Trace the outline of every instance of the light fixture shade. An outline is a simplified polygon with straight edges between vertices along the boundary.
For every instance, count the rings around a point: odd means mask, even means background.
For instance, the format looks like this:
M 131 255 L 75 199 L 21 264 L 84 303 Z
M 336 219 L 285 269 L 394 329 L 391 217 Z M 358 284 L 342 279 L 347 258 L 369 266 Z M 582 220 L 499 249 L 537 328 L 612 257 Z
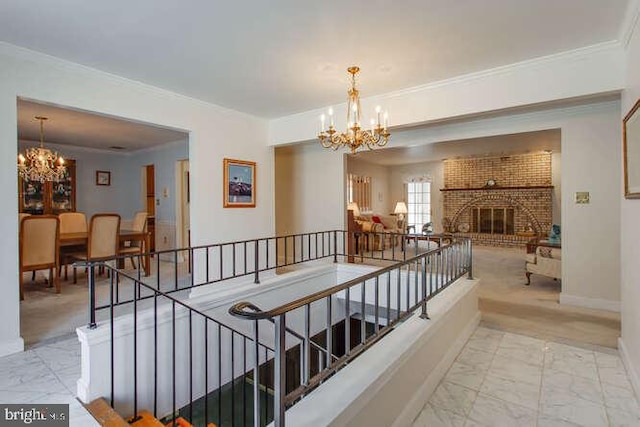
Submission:
M 395 214 L 407 214 L 408 212 L 407 206 L 405 202 L 397 202 L 394 211 Z
M 347 210 L 352 210 L 353 212 L 354 217 L 359 217 L 360 215 L 360 211 L 357 203 L 355 202 L 350 202 L 349 204 L 348 202 Z

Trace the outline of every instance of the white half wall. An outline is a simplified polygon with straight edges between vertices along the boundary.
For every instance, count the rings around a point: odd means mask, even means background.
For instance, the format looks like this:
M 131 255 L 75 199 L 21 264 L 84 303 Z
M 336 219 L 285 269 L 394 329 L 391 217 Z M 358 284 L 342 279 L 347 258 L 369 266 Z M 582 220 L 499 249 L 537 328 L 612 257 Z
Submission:
M 191 178 L 191 237 L 194 245 L 269 235 L 274 233 L 272 170 L 271 150 L 267 144 L 267 121 L 258 118 L 85 67 L 6 44 L 0 42 L 0 142 L 0 162 L 4 162 L 0 170 L 0 177 L 3 184 L 0 194 L 5 202 L 0 209 L 0 231 L 5 238 L 0 245 L 3 256 L 0 261 L 0 290 L 3 296 L 0 303 L 0 355 L 20 349 L 15 344 L 20 337 L 19 324 L 17 206 L 16 200 L 17 178 L 15 163 L 17 152 L 17 97 L 24 98 L 177 129 L 189 132 L 189 149 Z M 223 209 L 222 204 L 222 164 L 225 157 L 257 161 L 257 207 L 252 209 Z M 330 216 L 339 217 L 335 210 Z
M 461 278 L 429 302 L 430 320 L 421 319 L 417 314 L 407 320 L 376 344 L 372 351 L 366 351 L 286 412 L 286 425 L 305 426 L 407 426 L 412 423 L 476 327 L 480 319 L 477 303 L 478 281 Z

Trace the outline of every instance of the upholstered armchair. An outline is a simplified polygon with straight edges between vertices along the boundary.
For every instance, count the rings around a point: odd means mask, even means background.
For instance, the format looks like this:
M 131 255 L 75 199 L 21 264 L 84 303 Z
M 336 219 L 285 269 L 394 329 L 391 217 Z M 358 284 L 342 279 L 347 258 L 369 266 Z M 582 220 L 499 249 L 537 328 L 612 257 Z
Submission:
M 365 248 L 372 251 L 389 249 L 397 245 L 401 242 L 401 238 L 402 230 L 398 228 L 398 222 L 396 216 L 386 216 L 366 214 L 359 216 L 356 220 L 365 236 Z
M 537 246 L 536 250 L 534 254 L 528 254 L 525 266 L 525 271 L 527 279 L 526 285 L 530 285 L 530 278 L 531 274 L 538 274 L 556 279 L 561 279 L 561 248 L 559 247 Z

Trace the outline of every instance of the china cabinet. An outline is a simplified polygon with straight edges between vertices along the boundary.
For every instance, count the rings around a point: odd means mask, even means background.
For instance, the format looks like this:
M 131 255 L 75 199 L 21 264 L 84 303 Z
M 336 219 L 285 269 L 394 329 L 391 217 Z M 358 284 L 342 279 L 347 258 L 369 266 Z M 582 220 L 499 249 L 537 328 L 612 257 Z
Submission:
M 23 213 L 38 214 L 57 214 L 63 212 L 71 212 L 76 211 L 76 167 L 75 160 L 65 160 L 66 172 L 64 179 L 58 182 L 53 181 L 49 181 L 42 183 L 38 181 L 26 181 L 19 177 L 19 187 L 18 191 L 19 195 L 19 212 Z

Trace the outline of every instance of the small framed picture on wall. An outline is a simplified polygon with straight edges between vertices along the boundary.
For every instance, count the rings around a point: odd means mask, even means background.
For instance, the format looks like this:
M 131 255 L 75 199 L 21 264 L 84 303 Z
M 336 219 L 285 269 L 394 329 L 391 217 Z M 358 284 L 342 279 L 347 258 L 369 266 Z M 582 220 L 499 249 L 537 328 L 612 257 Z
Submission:
M 225 158 L 223 162 L 224 173 L 223 184 L 223 191 L 224 197 L 223 206 L 226 208 L 252 208 L 256 206 L 256 163 L 249 161 L 229 159 Z
M 98 171 L 97 169 L 96 174 L 96 185 L 101 186 L 110 186 L 110 171 Z

